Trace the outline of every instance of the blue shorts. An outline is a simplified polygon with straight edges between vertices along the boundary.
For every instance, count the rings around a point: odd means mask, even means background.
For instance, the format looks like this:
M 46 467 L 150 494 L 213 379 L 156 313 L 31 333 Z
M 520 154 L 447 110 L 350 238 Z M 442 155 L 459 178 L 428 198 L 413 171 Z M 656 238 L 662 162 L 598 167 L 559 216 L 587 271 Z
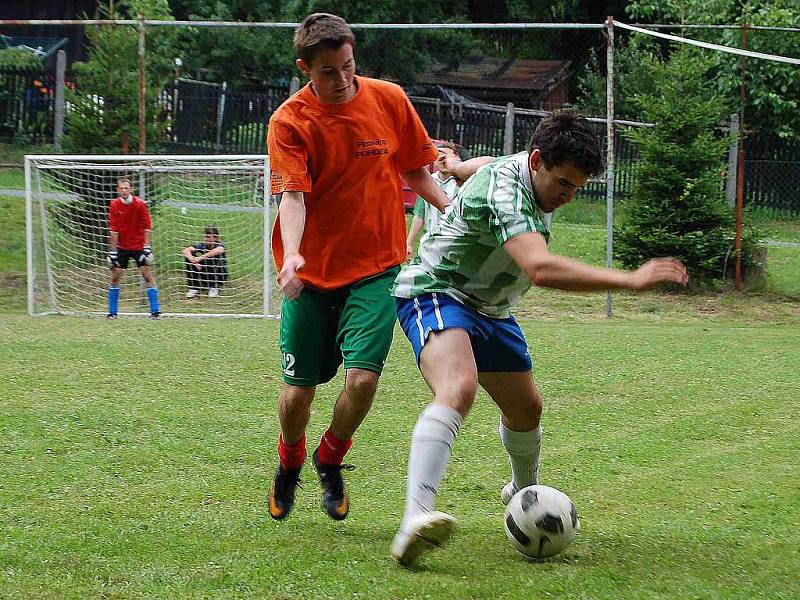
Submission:
M 440 293 L 432 293 L 409 299 L 405 298 L 396 298 L 396 308 L 399 322 L 413 348 L 418 366 L 421 351 L 431 331 L 439 331 L 455 328 L 465 329 L 470 338 L 478 372 L 523 372 L 531 370 L 532 364 L 526 340 L 516 320 L 512 317 L 501 319 L 487 317 L 470 308 L 448 295 Z

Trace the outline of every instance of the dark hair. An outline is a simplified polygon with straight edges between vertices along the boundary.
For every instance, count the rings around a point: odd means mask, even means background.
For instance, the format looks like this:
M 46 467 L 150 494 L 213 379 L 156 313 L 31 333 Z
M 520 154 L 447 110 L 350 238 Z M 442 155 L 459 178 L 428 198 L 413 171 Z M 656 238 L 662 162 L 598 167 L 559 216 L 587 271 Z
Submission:
M 293 41 L 294 47 L 297 57 L 310 65 L 317 54 L 320 50 L 336 50 L 347 43 L 354 47 L 354 37 L 351 29 L 344 19 L 335 15 L 324 13 L 313 13 L 305 18 L 295 30 Z
M 529 146 L 529 153 L 538 148 L 545 167 L 549 169 L 570 162 L 579 170 L 591 176 L 599 174 L 603 169 L 603 161 L 600 141 L 593 131 L 590 122 L 576 111 L 571 109 L 556 110 L 541 121 L 532 136 Z
M 218 227 L 214 226 L 206 226 L 204 229 L 204 235 L 212 235 L 218 237 L 219 237 L 219 232 Z
M 449 141 L 440 141 L 434 144 L 436 148 L 448 148 L 457 154 L 462 161 L 468 160 L 473 157 L 470 152 L 464 147 L 459 144 L 454 143 Z

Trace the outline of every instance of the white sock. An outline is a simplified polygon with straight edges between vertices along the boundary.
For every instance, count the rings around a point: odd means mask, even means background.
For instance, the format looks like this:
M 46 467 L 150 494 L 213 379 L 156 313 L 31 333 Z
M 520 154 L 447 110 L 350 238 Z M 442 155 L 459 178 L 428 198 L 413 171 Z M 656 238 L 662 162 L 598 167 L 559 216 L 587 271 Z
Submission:
M 511 466 L 515 492 L 530 485 L 538 484 L 538 477 L 542 432 L 541 425 L 534 430 L 520 432 L 511 430 L 505 427 L 501 420 L 499 432 L 502 443 L 508 454 Z
M 454 409 L 446 406 L 431 404 L 421 414 L 413 431 L 408 467 L 406 506 L 403 522 L 403 527 L 409 519 L 419 514 L 432 511 L 437 493 L 451 457 L 452 445 L 458 433 L 462 420 L 460 413 Z

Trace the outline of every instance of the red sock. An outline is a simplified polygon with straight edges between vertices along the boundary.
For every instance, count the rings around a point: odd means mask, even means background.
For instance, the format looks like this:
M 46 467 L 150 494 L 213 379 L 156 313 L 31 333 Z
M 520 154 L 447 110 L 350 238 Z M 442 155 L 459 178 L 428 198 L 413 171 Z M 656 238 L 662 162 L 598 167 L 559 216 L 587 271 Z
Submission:
M 306 458 L 306 436 L 304 435 L 296 444 L 289 446 L 284 443 L 282 435 L 279 436 L 278 452 L 281 464 L 284 469 L 289 469 L 298 468 L 302 466 Z
M 352 439 L 343 441 L 334 436 L 329 430 L 326 430 L 321 440 L 318 450 L 318 459 L 320 464 L 337 465 L 341 464 L 345 455 L 352 445 Z

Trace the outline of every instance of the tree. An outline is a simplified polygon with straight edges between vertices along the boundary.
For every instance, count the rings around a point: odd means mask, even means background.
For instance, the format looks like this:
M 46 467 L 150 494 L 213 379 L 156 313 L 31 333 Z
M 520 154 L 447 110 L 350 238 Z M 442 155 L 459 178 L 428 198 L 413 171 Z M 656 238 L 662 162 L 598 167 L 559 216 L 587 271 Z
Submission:
M 627 134 L 636 144 L 640 152 L 632 195 L 623 212 L 623 223 L 615 231 L 617 257 L 629 268 L 655 256 L 675 256 L 685 263 L 695 284 L 704 286 L 719 280 L 732 263 L 734 235 L 732 213 L 724 201 L 720 181 L 728 139 L 715 136 L 715 125 L 720 115 L 724 113 L 724 102 L 719 94 L 709 93 L 708 68 L 701 55 L 689 48 L 681 48 L 667 60 L 651 62 L 657 92 L 636 94 L 633 100 L 643 118 L 654 123 L 655 127 L 633 129 Z M 754 234 L 748 233 L 742 262 L 747 267 L 753 267 L 756 241 Z
M 139 131 L 138 127 L 139 101 L 138 33 L 136 27 L 122 26 L 116 27 L 104 26 L 87 29 L 90 56 L 88 61 L 74 64 L 76 89 L 67 93 L 71 109 L 67 114 L 65 148 L 71 152 L 119 152 L 123 147 L 123 139 L 127 139 L 131 149 L 138 147 Z M 163 130 L 158 100 L 170 75 L 175 32 L 164 28 L 151 28 L 147 34 L 146 75 L 147 139 L 158 140 Z M 165 0 L 124 0 L 118 3 L 112 15 L 108 6 L 100 8 L 103 18 L 134 18 L 139 14 L 155 19 L 172 19 Z

